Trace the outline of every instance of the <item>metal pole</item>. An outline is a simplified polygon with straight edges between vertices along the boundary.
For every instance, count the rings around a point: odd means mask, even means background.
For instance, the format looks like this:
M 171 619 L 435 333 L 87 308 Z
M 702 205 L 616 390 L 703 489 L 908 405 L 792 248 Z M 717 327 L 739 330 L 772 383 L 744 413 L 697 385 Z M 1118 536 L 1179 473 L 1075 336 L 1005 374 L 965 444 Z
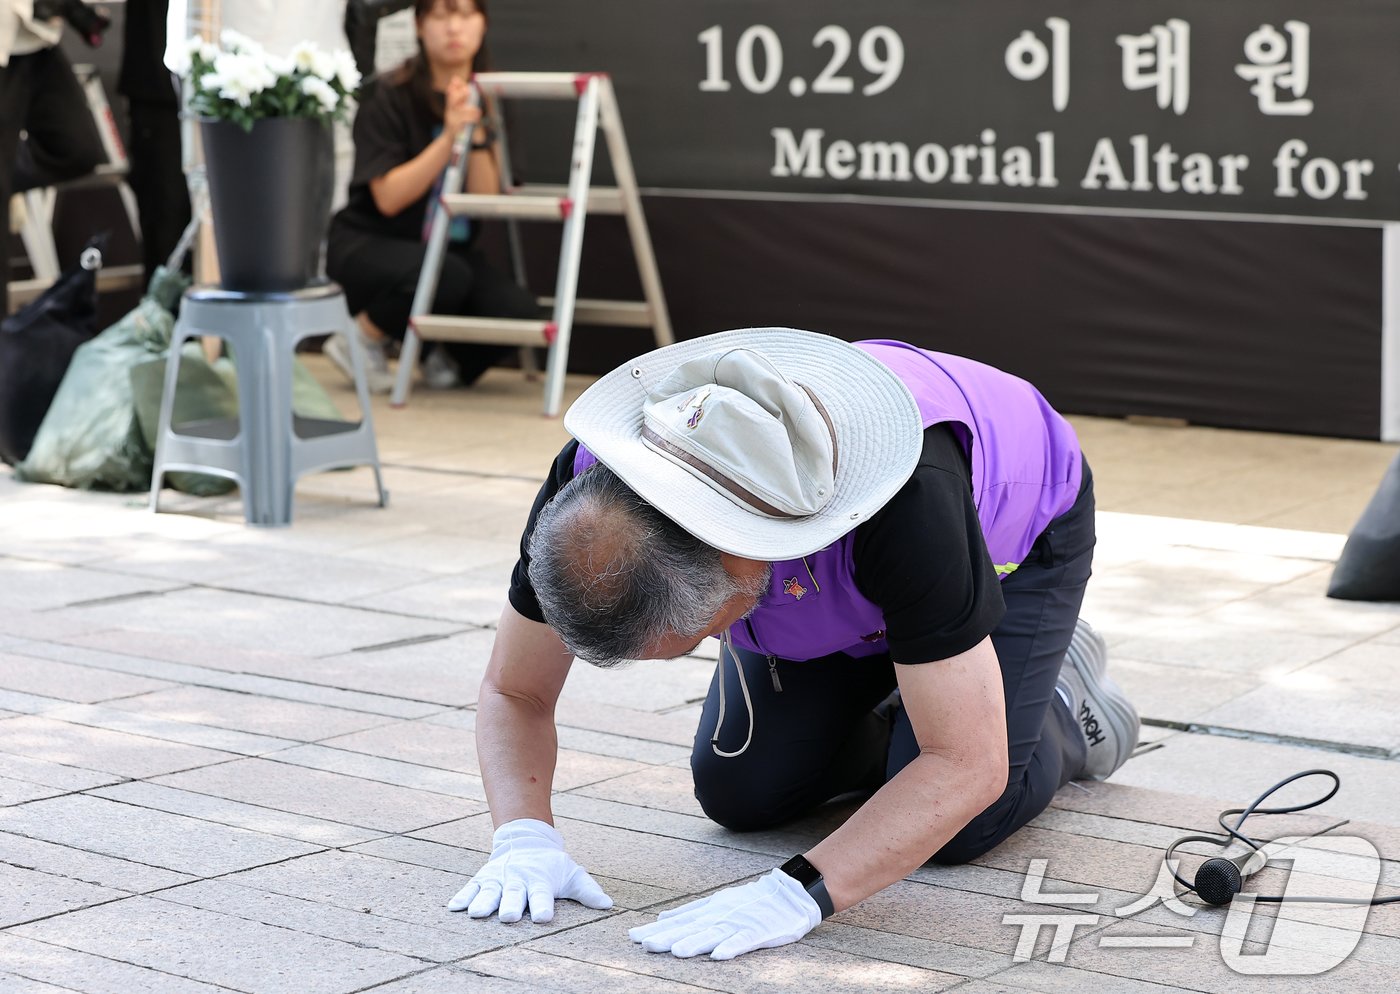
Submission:
M 544 413 L 548 418 L 557 416 L 561 407 L 577 289 L 578 275 L 599 113 L 600 78 L 589 76 L 580 98 L 568 194 L 572 207 L 564 224 L 554 306 L 555 337 L 550 347 L 546 373 Z
M 604 78 L 601 93 L 601 123 L 623 205 L 623 210 L 632 243 L 644 294 L 650 308 L 656 344 L 662 346 L 671 344 L 674 339 L 664 294 L 629 152 L 610 79 Z
M 436 292 L 452 219 L 441 199 L 432 207 L 433 213 L 424 261 L 410 311 L 409 323 L 404 336 L 390 406 L 401 407 L 406 403 L 412 377 L 416 367 L 420 341 L 413 324 L 414 317 L 430 313 Z M 448 166 L 439 191 L 441 196 L 457 193 L 461 188 L 467 165 L 474 128 L 468 124 L 454 141 Z M 478 99 L 473 89 L 473 104 Z

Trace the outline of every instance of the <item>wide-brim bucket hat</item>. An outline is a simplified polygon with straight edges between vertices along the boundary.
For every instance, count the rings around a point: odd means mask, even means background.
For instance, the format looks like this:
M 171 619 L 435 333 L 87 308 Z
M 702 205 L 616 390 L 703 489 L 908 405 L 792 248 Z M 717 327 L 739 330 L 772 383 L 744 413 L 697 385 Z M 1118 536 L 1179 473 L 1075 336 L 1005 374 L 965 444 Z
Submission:
M 787 328 L 751 328 L 723 332 L 666 346 L 643 355 L 606 374 L 585 391 L 565 414 L 564 427 L 646 501 L 704 543 L 741 557 L 766 561 L 796 559 L 828 546 L 879 511 L 911 476 L 922 448 L 922 418 L 909 388 L 886 366 L 854 345 L 828 335 Z

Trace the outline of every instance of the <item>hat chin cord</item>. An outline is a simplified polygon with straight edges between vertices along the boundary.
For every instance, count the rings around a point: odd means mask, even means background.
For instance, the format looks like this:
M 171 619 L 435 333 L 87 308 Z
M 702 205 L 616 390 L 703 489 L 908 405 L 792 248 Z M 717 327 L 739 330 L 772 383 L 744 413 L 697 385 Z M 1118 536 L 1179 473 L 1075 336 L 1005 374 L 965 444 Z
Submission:
M 743 667 L 734 650 L 732 640 L 727 628 L 721 635 L 722 649 L 720 661 L 719 698 L 719 708 L 715 726 L 710 742 L 714 754 L 721 758 L 735 758 L 745 753 L 751 742 L 755 725 L 754 711 Z M 735 751 L 725 751 L 719 748 L 718 739 L 725 717 L 725 694 L 723 672 L 724 657 L 726 653 L 732 661 L 736 670 L 749 719 L 748 732 L 743 744 Z

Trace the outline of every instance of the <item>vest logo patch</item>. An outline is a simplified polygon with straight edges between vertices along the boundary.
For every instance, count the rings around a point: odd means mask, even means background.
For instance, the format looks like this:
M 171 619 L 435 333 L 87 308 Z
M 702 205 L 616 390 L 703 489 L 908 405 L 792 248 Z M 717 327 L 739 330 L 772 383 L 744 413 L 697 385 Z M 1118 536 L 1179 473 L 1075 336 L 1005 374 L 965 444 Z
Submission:
M 800 584 L 797 577 L 794 577 L 784 580 L 783 592 L 794 597 L 795 599 L 800 601 L 804 595 L 808 592 L 806 588 Z

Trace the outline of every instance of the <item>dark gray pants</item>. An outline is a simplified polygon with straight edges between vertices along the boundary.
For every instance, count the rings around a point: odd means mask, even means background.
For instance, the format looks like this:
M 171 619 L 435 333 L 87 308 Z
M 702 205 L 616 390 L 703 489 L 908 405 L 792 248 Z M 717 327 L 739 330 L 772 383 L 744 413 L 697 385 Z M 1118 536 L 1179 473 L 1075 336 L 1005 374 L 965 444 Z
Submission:
M 755 713 L 752 743 L 741 756 L 725 759 L 714 754 L 710 741 L 718 713 L 719 680 L 724 680 L 728 709 L 718 746 L 728 752 L 741 746 L 749 726 L 735 667 L 727 661 L 718 667 L 702 712 L 691 759 L 697 797 L 709 818 L 736 831 L 760 830 L 788 821 L 843 793 L 876 790 L 917 756 L 918 749 L 907 714 L 897 707 L 890 721 L 871 712 L 897 685 L 889 655 L 853 658 L 841 653 L 801 662 L 778 660 L 782 692 L 774 691 L 765 656 L 738 648 Z M 1092 478 L 1086 463 L 1082 488 L 1074 506 L 1048 526 L 1019 568 L 1001 582 L 1007 613 L 991 637 L 999 658 L 1005 695 L 1010 768 L 1007 789 L 933 856 L 936 862 L 962 863 L 987 852 L 1045 809 L 1054 793 L 1082 768 L 1087 748 L 1076 720 L 1053 689 L 1075 626 L 1090 572 L 1095 535 Z

